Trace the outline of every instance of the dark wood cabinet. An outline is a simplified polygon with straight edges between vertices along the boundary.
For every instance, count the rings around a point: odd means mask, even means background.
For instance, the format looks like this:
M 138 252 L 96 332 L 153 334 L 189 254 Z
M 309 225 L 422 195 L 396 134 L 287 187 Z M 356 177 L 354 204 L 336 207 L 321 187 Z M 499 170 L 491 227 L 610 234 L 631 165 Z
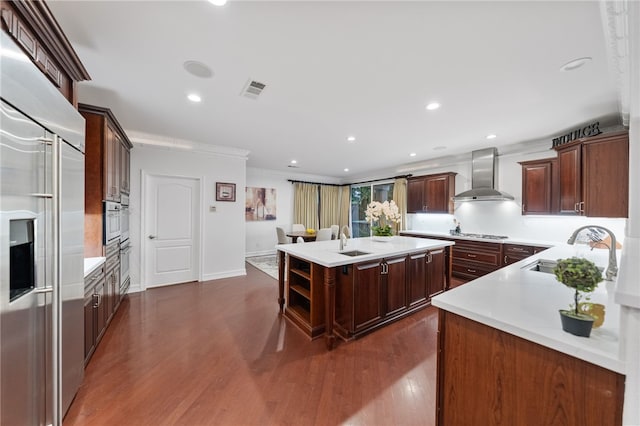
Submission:
M 90 76 L 80 61 L 77 55 L 44 1 L 30 1 L 24 0 L 6 1 L 2 0 L 0 4 L 0 16 L 3 31 L 13 38 L 20 47 L 31 60 L 72 105 L 77 105 L 77 91 L 76 82 L 90 80 Z
M 130 192 L 130 148 L 125 141 L 120 141 L 120 165 L 119 169 L 120 179 L 120 192 L 128 195 Z
M 456 239 L 452 251 L 452 275 L 457 278 L 472 280 L 501 268 L 501 243 L 496 243 Z
M 325 310 L 323 294 L 323 268 L 308 261 L 291 256 L 288 259 L 287 282 L 288 280 L 286 297 L 287 303 L 285 311 L 285 315 L 303 330 L 309 337 L 314 338 L 320 336 L 325 328 L 324 320 Z
M 428 305 L 431 296 L 444 290 L 448 281 L 446 274 L 448 274 L 446 248 L 436 249 L 358 263 L 337 268 L 334 331 L 346 340 L 357 337 L 405 316 Z
M 579 204 L 582 200 L 581 157 L 581 144 L 578 144 L 558 150 L 559 192 L 559 214 L 566 214 L 575 215 L 579 214 Z
M 395 315 L 407 309 L 407 255 L 385 259 L 383 266 L 383 284 L 382 288 L 383 314 L 385 317 Z
M 427 257 L 427 280 L 428 298 L 430 299 L 440 293 L 444 292 L 447 288 L 448 279 L 447 278 L 447 255 L 446 257 L 447 250 L 444 248 L 429 251 Z
M 559 192 L 559 214 L 582 215 L 594 217 L 620 217 L 625 219 L 628 215 L 629 144 L 627 131 L 600 135 L 556 147 L 558 154 Z
M 538 253 L 543 250 L 547 249 L 548 247 L 513 244 L 503 244 L 503 254 L 502 265 L 503 267 L 521 260 Z
M 85 151 L 85 257 L 102 256 L 104 240 L 103 227 L 104 201 L 120 202 L 122 192 L 129 191 L 129 154 L 127 150 L 131 149 L 132 145 L 124 131 L 111 111 L 107 108 L 83 104 L 79 104 L 79 110 L 85 119 L 86 144 Z M 121 187 L 124 178 L 125 182 L 125 191 Z M 121 151 L 127 151 L 126 155 Z
M 522 169 L 522 215 L 530 215 L 557 214 L 559 210 L 558 177 L 557 162 L 557 158 L 549 158 L 539 160 L 520 162 Z
M 98 343 L 102 336 L 106 327 L 105 302 L 104 298 L 105 288 L 104 264 L 85 278 L 84 324 L 84 349 L 85 365 L 89 360 L 96 348 Z
M 428 268 L 427 268 L 429 261 L 428 252 L 422 252 L 409 255 L 407 267 L 408 269 L 408 306 L 411 307 L 426 303 L 429 298 Z
M 384 315 L 381 296 L 382 292 L 383 278 L 382 274 L 383 268 L 381 259 L 376 261 L 360 263 L 353 266 L 353 299 L 354 309 L 353 316 L 354 320 L 352 333 L 357 333 L 372 326 L 381 321 Z
M 486 424 L 515 425 L 621 425 L 625 383 L 625 376 L 615 372 L 447 311 L 440 310 L 438 328 L 436 411 L 436 424 L 441 426 Z
M 407 186 L 407 213 L 453 213 L 453 203 L 451 200 L 455 193 L 455 177 L 456 173 L 444 173 L 440 174 L 428 175 L 408 179 Z

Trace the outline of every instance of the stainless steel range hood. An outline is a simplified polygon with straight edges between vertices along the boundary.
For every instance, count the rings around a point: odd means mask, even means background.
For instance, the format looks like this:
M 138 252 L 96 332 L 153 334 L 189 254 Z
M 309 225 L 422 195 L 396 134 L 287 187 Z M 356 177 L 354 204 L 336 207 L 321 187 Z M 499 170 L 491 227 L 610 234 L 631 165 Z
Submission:
M 495 177 L 497 149 L 494 147 L 472 152 L 472 189 L 458 194 L 453 197 L 453 201 L 457 202 L 470 201 L 493 201 L 514 200 L 514 197 L 507 193 L 499 191 L 495 189 Z

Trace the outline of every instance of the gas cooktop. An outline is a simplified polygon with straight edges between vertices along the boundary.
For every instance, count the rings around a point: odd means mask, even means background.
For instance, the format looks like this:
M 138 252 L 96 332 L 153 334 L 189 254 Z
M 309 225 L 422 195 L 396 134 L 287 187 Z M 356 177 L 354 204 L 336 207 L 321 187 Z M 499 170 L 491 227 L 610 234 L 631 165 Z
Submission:
M 487 234 L 464 233 L 463 233 L 462 233 L 457 234 L 458 235 L 466 237 L 479 238 L 486 239 L 499 240 L 508 239 L 508 236 L 504 236 Z

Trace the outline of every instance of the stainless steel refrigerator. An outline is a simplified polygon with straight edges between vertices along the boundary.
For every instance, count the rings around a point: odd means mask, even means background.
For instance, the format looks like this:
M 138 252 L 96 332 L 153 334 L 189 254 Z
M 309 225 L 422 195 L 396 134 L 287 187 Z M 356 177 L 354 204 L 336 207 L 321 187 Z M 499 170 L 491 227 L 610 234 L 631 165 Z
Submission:
M 84 322 L 83 318 L 84 270 L 83 230 L 84 226 L 84 119 L 64 98 L 6 34 L 2 33 L 0 57 L 1 78 L 0 141 L 0 420 L 0 425 L 59 425 L 83 378 Z

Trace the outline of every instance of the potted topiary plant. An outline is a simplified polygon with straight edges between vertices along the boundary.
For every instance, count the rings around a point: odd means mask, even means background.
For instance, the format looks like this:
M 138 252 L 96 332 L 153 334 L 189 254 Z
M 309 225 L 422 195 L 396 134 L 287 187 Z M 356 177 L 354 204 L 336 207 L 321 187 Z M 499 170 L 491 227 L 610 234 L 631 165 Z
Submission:
M 580 312 L 579 305 L 579 301 L 587 293 L 593 292 L 597 286 L 603 279 L 601 271 L 593 262 L 583 258 L 571 257 L 573 258 L 559 259 L 556 266 L 553 271 L 558 281 L 575 290 L 574 295 L 574 303 L 570 305 L 570 310 L 560 310 L 560 312 L 563 330 L 570 333 L 578 336 L 589 337 L 594 320 L 594 318 L 586 313 Z

